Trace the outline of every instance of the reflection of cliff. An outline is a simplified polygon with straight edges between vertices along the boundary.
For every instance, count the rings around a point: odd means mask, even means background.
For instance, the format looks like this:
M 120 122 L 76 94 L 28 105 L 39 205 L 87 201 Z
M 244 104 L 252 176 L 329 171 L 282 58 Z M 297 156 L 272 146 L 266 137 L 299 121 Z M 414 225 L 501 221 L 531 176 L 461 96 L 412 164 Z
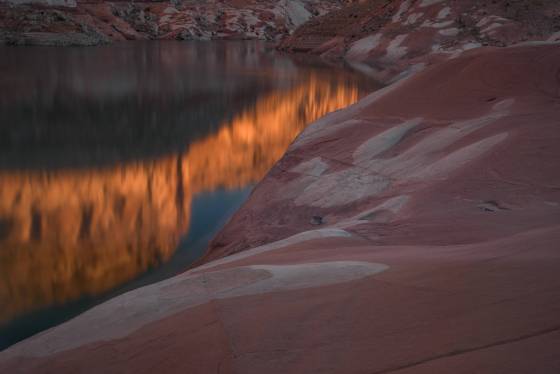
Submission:
M 221 128 L 217 134 L 192 145 L 187 155 L 190 170 L 193 191 L 207 190 L 219 187 L 234 188 L 260 180 L 268 170 L 282 155 L 290 143 L 303 129 L 308 124 L 324 114 L 347 106 L 358 99 L 359 92 L 355 86 L 345 86 L 342 81 L 330 81 L 323 76 L 311 75 L 305 83 L 285 92 L 275 92 L 258 101 L 254 108 L 245 111 L 233 119 L 230 124 Z
M 125 43 L 109 47 L 68 49 L 20 48 L 0 51 L 0 111 L 3 119 L 0 123 L 0 167 L 14 170 L 43 168 L 56 169 L 107 166 L 120 162 L 159 157 L 180 151 L 197 139 L 210 135 L 224 118 L 231 118 L 242 108 L 254 106 L 259 97 L 278 86 L 297 85 L 299 69 L 289 60 L 267 52 L 266 46 L 260 43 Z
M 153 163 L 138 163 L 107 170 L 62 172 L 47 174 L 39 172 L 1 174 L 0 205 L 1 244 L 0 253 L 0 305 L 0 321 L 8 319 L 20 312 L 72 299 L 84 294 L 94 294 L 107 290 L 170 257 L 174 250 L 180 234 L 186 230 L 190 214 L 190 193 L 186 173 L 181 173 L 176 158 L 169 158 Z
M 254 108 L 247 110 L 222 127 L 217 133 L 193 144 L 185 154 L 156 160 L 130 163 L 111 168 L 88 170 L 5 172 L 0 172 L 0 321 L 6 321 L 21 313 L 42 307 L 71 300 L 85 294 L 93 295 L 110 289 L 171 257 L 180 236 L 186 234 L 190 217 L 190 204 L 193 193 L 220 187 L 234 188 L 258 181 L 282 154 L 293 139 L 307 124 L 325 113 L 348 105 L 358 99 L 357 87 L 312 76 L 296 88 L 274 92 L 256 103 Z

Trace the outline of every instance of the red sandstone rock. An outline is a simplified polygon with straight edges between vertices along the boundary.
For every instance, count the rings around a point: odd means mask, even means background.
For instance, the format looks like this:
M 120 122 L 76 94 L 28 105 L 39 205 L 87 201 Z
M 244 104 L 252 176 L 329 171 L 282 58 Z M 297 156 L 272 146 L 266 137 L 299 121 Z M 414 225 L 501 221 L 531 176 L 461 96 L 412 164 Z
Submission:
M 484 46 L 507 46 L 532 40 L 549 41 L 560 39 L 560 4 L 554 0 L 548 0 L 536 2 L 527 0 L 512 1 L 504 0 L 489 1 L 471 0 L 452 1 L 434 0 L 376 0 L 358 3 L 329 13 L 311 20 L 299 28 L 278 46 L 283 50 L 318 54 L 330 59 L 343 57 L 355 67 L 381 81 L 390 82 L 400 73 L 409 68 L 456 56 L 467 50 Z
M 307 127 L 214 242 L 204 265 L 169 280 L 124 294 L 68 322 L 18 344 L 0 354 L 0 372 L 86 373 L 90 372 L 237 373 L 560 373 L 560 277 L 560 224 L 560 140 L 557 121 L 560 117 L 560 48 L 553 44 L 505 48 L 480 48 L 431 67 L 372 94 L 350 108 L 333 113 Z
M 18 5 L 0 3 L 0 42 L 13 44 L 74 45 L 90 45 L 114 41 L 134 39 L 250 39 L 275 40 L 286 35 L 313 16 L 320 15 L 341 7 L 344 1 L 340 0 L 327 0 L 267 1 L 245 0 L 234 1 L 224 0 L 202 1 L 198 0 L 172 1 L 143 1 L 139 2 L 117 1 L 90 1 L 38 0 L 23 1 L 15 0 L 7 2 Z

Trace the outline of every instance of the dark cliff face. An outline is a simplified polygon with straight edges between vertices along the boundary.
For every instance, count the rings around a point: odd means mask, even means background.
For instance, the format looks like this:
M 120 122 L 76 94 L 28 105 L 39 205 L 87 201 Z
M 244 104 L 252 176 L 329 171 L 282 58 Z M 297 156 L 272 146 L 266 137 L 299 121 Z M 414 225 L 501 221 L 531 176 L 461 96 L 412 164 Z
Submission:
M 16 0 L 0 4 L 0 42 L 18 45 L 92 45 L 122 40 L 153 39 L 205 40 L 216 39 L 245 39 L 276 40 L 287 35 L 310 18 L 328 13 L 343 6 L 346 2 L 342 0 L 257 1 L 251 0 L 231 1 L 223 0 L 201 1 L 146 1 L 138 2 L 110 1 L 38 0 L 23 1 Z

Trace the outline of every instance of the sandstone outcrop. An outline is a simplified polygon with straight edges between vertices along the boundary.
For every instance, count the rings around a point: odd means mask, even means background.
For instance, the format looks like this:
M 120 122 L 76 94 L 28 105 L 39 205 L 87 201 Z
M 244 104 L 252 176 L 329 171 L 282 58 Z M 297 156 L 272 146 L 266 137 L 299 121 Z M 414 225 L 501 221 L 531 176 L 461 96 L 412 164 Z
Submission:
M 123 40 L 154 39 L 202 40 L 219 39 L 247 39 L 276 40 L 287 35 L 310 18 L 341 7 L 343 0 L 293 0 L 271 1 L 244 0 L 240 1 L 222 0 L 203 1 L 197 0 L 173 1 L 148 1 L 136 2 L 114 1 L 24 1 L 14 0 L 0 2 L 0 42 L 17 45 L 92 45 Z
M 554 0 L 535 1 L 523 0 L 500 0 L 492 1 L 470 0 L 451 1 L 435 0 L 374 0 L 356 3 L 311 20 L 299 28 L 278 46 L 283 50 L 316 54 L 328 59 L 344 59 L 357 69 L 380 81 L 391 82 L 400 79 L 399 75 L 432 63 L 457 56 L 467 50 L 484 46 L 507 46 L 522 42 L 560 40 L 560 4 Z
M 420 71 L 310 125 L 295 141 L 213 243 L 203 265 L 171 279 L 124 294 L 85 313 L 68 322 L 18 344 L 0 354 L 0 372 L 152 372 L 155 364 L 159 372 L 220 373 L 499 373 L 556 373 L 560 368 L 560 329 L 557 312 L 560 307 L 559 246 L 560 189 L 558 119 L 560 115 L 559 49 L 557 44 L 503 48 L 479 48 Z

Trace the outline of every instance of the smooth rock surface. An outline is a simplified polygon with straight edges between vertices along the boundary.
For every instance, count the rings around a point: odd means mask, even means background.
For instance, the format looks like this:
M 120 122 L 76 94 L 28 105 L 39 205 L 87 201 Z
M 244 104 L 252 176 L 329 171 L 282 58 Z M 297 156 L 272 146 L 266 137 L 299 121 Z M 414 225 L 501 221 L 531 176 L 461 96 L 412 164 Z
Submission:
M 0 353 L 0 372 L 83 373 L 161 372 L 170 373 L 551 373 L 560 373 L 560 249 L 560 95 L 560 48 L 554 45 L 478 49 L 429 68 L 361 100 L 353 106 L 324 117 L 307 128 L 254 191 L 248 201 L 213 242 L 203 265 L 169 280 L 124 294 L 66 323 L 20 343 Z M 324 217 L 320 229 L 310 221 L 313 216 Z

